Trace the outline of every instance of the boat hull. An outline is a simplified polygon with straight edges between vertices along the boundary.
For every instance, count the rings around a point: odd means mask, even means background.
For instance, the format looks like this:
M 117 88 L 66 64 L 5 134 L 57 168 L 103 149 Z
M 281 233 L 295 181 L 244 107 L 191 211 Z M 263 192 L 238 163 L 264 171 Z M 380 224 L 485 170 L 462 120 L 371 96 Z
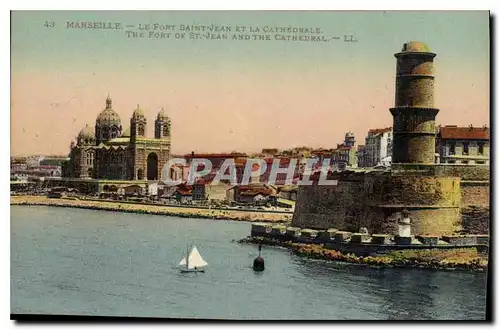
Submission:
M 180 272 L 183 273 L 205 273 L 205 270 L 201 269 L 181 269 Z

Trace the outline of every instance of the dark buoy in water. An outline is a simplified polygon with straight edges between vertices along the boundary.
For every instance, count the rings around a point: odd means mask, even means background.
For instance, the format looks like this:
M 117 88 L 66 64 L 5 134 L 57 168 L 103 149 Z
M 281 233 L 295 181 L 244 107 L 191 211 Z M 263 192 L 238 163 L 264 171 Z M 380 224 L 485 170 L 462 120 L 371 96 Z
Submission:
M 264 260 L 261 256 L 261 244 L 259 244 L 259 255 L 254 261 L 253 266 L 253 270 L 256 271 L 264 271 L 265 267 Z

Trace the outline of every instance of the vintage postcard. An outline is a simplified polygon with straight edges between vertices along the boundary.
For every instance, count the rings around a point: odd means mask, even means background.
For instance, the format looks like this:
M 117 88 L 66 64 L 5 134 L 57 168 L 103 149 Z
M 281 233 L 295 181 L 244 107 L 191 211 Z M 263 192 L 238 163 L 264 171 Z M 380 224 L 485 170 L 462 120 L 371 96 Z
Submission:
M 67 317 L 128 317 L 195 320 L 490 320 L 488 297 L 488 262 L 490 254 L 490 13 L 486 11 L 12 11 L 11 16 L 11 157 L 10 310 L 12 319 L 63 319 Z

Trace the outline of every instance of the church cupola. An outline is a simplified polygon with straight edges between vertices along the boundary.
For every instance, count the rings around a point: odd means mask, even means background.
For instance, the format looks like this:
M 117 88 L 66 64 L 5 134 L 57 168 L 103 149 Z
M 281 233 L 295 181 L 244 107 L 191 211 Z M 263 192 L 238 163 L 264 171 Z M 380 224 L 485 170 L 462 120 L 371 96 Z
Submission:
M 169 117 L 165 114 L 165 110 L 162 108 L 158 113 L 155 122 L 155 138 L 157 139 L 170 138 L 171 128 L 171 122 Z
M 137 105 L 137 107 L 134 111 L 131 119 L 131 123 L 130 128 L 131 138 L 134 139 L 137 137 L 145 137 L 147 120 L 144 114 L 144 110 L 139 107 L 141 106 Z
M 86 125 L 79 133 L 77 137 L 77 145 L 80 146 L 90 146 L 95 145 L 95 137 L 94 133 L 89 125 Z
M 97 144 L 101 143 L 120 136 L 122 129 L 120 116 L 112 108 L 112 101 L 109 95 L 106 99 L 106 106 L 104 110 L 99 114 L 96 120 L 95 129 L 95 137 Z

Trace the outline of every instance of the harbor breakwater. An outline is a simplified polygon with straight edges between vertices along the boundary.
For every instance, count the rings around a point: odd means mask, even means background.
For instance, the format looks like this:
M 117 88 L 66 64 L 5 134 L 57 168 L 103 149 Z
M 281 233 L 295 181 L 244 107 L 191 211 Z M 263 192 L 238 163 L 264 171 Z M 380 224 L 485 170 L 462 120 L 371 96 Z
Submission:
M 11 196 L 10 205 L 34 205 L 73 208 L 90 209 L 95 210 L 146 214 L 192 218 L 204 218 L 218 220 L 226 220 L 255 222 L 286 223 L 291 221 L 291 214 L 284 213 L 260 212 L 237 210 L 225 210 L 201 208 L 195 208 L 168 206 L 144 204 L 125 203 L 112 201 L 103 201 L 71 199 L 67 199 L 63 198 L 53 199 L 43 196 Z
M 279 225 L 257 223 L 252 225 L 251 236 L 244 238 L 240 242 L 264 244 L 287 247 L 297 254 L 315 258 L 358 263 L 382 266 L 380 265 L 403 267 L 476 269 L 487 269 L 489 248 L 489 235 L 458 235 L 398 237 L 397 235 L 358 233 L 339 231 L 335 229 L 321 230 L 304 229 Z
M 419 268 L 426 269 L 455 270 L 486 271 L 488 267 L 488 258 L 473 248 L 459 248 L 443 250 L 444 249 L 397 250 L 391 251 L 383 255 L 368 255 L 362 256 L 330 249 L 321 244 L 314 244 L 296 243 L 289 241 L 284 242 L 276 239 L 261 237 L 248 237 L 239 240 L 239 243 L 262 244 L 267 245 L 284 247 L 290 250 L 293 254 L 307 258 L 348 263 L 381 268 L 389 267 L 394 268 Z

